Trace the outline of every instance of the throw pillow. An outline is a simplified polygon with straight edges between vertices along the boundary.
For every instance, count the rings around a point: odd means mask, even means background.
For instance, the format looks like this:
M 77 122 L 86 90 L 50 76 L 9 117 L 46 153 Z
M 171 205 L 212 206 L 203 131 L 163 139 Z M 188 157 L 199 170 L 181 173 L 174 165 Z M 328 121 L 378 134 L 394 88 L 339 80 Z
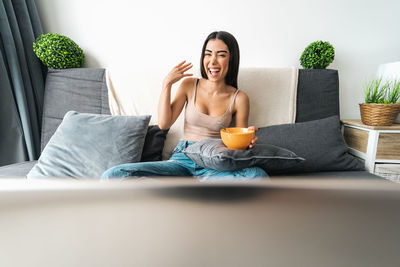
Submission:
M 57 177 L 100 177 L 104 171 L 113 166 L 125 163 L 140 161 L 141 155 L 149 121 L 151 116 L 117 116 L 81 113 L 73 111 L 68 111 L 62 122 L 44 149 L 37 163 L 27 175 L 28 178 Z
M 191 159 L 197 164 L 203 167 L 213 169 L 220 171 L 234 171 L 254 166 L 258 166 L 262 168 L 267 172 L 285 169 L 295 165 L 303 160 L 294 153 L 286 149 L 272 145 L 264 144 L 256 144 L 253 148 L 244 150 L 233 150 L 226 147 L 220 139 L 207 139 L 194 143 L 183 150 L 183 153 Z
M 141 162 L 154 161 L 158 161 L 162 160 L 162 153 L 167 134 L 169 130 L 162 130 L 157 126 L 159 125 L 150 125 L 148 128 L 147 133 L 145 139 L 143 150 L 141 158 Z
M 340 122 L 339 117 L 335 115 L 324 119 L 292 124 L 277 125 L 260 128 L 256 133 L 259 143 L 266 143 L 287 148 L 306 160 L 284 172 L 304 172 L 327 171 L 355 171 L 364 170 L 362 163 L 353 156 L 348 153 L 348 148 L 345 142 L 340 129 Z

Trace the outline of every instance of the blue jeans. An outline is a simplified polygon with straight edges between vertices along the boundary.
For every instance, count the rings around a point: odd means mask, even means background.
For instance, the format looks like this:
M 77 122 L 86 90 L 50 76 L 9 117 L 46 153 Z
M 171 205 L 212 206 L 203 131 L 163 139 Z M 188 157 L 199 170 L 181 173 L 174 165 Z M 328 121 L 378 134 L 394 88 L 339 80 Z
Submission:
M 194 143 L 189 141 L 181 140 L 174 150 L 172 155 L 169 160 L 163 161 L 147 162 L 129 163 L 116 166 L 109 169 L 102 174 L 102 179 L 134 177 L 141 176 L 194 176 L 202 180 L 246 180 L 256 178 L 268 177 L 267 173 L 262 169 L 258 167 L 251 167 L 236 171 L 224 171 L 224 172 L 202 167 L 196 164 L 182 152 L 186 147 Z

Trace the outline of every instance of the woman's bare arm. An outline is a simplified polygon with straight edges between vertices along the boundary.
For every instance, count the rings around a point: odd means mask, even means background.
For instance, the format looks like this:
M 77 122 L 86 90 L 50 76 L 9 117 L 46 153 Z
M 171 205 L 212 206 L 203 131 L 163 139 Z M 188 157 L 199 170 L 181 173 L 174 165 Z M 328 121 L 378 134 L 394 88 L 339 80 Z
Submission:
M 248 127 L 248 121 L 250 109 L 250 103 L 247 94 L 242 91 L 240 91 L 237 96 L 236 98 L 235 105 L 236 115 L 236 119 L 235 123 L 236 127 L 242 127 L 246 128 L 247 127 L 255 131 L 259 130 L 256 126 L 252 126 Z M 254 137 L 251 142 L 249 146 L 250 148 L 253 147 L 258 139 L 257 137 Z
M 235 124 L 236 127 L 244 127 L 244 128 L 248 127 L 248 119 L 249 115 L 250 107 L 249 99 L 246 93 L 242 91 L 239 91 L 235 100 L 235 114 L 236 119 Z
M 189 79 L 185 79 L 181 84 L 174 99 L 171 104 L 171 91 L 172 85 L 181 79 L 185 77 L 191 76 L 194 74 L 185 74 L 186 71 L 193 67 L 191 63 L 185 64 L 185 60 L 172 69 L 164 79 L 160 96 L 158 106 L 158 124 L 160 129 L 169 129 L 173 124 L 176 120 L 181 112 L 187 99 L 187 93 L 188 83 L 190 83 Z

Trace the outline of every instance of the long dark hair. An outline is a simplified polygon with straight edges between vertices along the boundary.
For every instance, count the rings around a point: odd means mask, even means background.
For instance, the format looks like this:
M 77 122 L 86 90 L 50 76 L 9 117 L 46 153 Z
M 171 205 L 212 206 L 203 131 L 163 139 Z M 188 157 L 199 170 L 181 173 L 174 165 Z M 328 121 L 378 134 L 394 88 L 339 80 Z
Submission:
M 205 52 L 206 47 L 209 40 L 216 39 L 222 40 L 228 47 L 230 54 L 228 72 L 225 78 L 225 83 L 234 87 L 237 88 L 237 80 L 239 68 L 240 54 L 238 43 L 233 35 L 227 32 L 223 31 L 215 31 L 210 34 L 206 39 L 203 45 L 203 47 L 200 62 L 201 74 L 203 78 L 207 79 L 207 73 L 204 68 L 203 63 Z

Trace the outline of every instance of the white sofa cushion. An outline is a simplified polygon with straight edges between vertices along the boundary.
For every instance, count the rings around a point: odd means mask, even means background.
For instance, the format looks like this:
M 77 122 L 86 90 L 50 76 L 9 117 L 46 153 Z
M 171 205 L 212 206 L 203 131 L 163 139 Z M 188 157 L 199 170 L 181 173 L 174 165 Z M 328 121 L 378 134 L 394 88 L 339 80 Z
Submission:
M 239 72 L 238 83 L 239 89 L 244 91 L 249 95 L 250 101 L 250 110 L 249 125 L 254 125 L 260 127 L 295 122 L 296 108 L 296 100 L 298 69 L 294 67 L 286 68 L 241 68 Z M 109 95 L 110 109 L 113 114 L 126 115 L 142 115 L 149 114 L 153 116 L 150 124 L 157 124 L 157 108 L 161 87 L 162 80 L 165 74 L 153 72 L 151 73 L 141 74 L 141 80 L 133 84 L 134 87 L 128 92 L 123 92 L 119 91 L 113 76 L 114 87 L 109 89 Z M 177 143 L 183 136 L 183 111 L 179 118 L 171 128 L 168 134 L 165 144 L 163 154 L 163 159 L 168 159 Z M 172 94 L 173 98 L 180 83 L 173 85 Z M 198 70 L 194 70 L 195 77 L 200 77 Z M 142 77 L 147 74 L 149 77 Z M 108 82 L 109 88 L 111 83 Z M 118 105 L 123 106 L 118 108 Z

